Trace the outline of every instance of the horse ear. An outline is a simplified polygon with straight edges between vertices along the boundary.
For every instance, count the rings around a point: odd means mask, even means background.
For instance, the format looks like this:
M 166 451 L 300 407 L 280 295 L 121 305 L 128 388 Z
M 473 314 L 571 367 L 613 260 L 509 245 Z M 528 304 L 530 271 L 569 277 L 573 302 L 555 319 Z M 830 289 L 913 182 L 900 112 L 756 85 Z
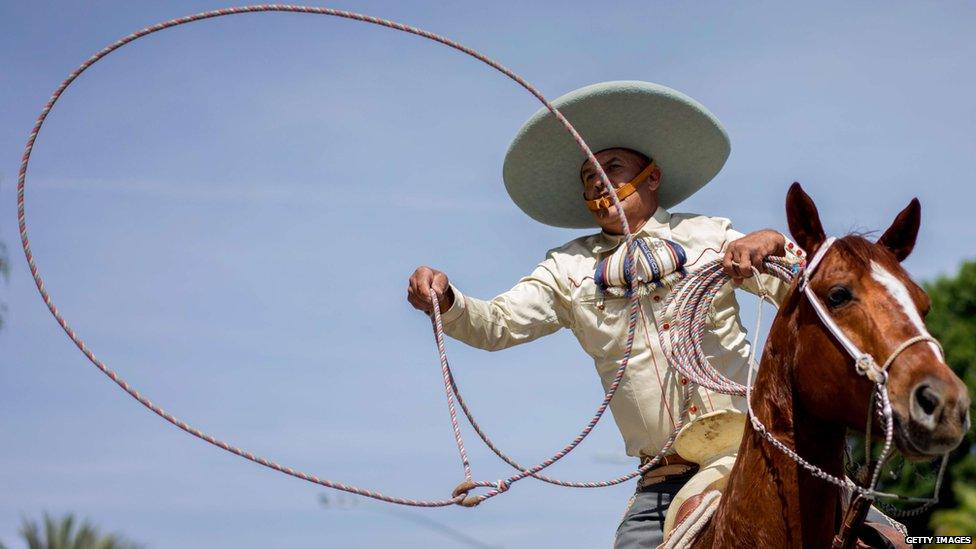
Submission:
M 921 207 L 918 198 L 913 198 L 909 205 L 899 213 L 892 224 L 884 233 L 877 243 L 891 251 L 900 263 L 907 258 L 913 250 L 920 226 L 920 219 Z
M 786 209 L 788 225 L 794 240 L 811 257 L 826 239 L 816 206 L 810 196 L 805 193 L 798 182 L 794 182 L 789 189 L 786 200 Z

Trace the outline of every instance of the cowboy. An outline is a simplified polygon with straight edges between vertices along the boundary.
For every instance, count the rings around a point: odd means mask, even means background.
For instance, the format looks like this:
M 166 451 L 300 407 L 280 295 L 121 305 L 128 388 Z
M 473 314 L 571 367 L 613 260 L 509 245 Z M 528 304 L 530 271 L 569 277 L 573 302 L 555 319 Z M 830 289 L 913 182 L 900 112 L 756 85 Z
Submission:
M 754 293 L 760 292 L 752 268 L 761 269 L 764 256 L 782 256 L 794 264 L 803 262 L 803 252 L 776 230 L 764 229 L 745 235 L 733 229 L 728 219 L 668 211 L 708 183 L 722 168 L 730 152 L 728 136 L 715 116 L 691 98 L 665 86 L 639 81 L 616 81 L 586 86 L 553 101 L 592 149 L 615 189 L 606 189 L 595 169 L 551 112 L 543 107 L 523 125 L 507 151 L 502 176 L 512 200 L 530 217 L 545 224 L 569 228 L 598 227 L 602 230 L 549 251 L 545 259 L 508 291 L 486 302 L 462 293 L 443 272 L 420 266 L 409 279 L 408 300 L 416 309 L 432 313 L 431 287 L 438 299 L 446 334 L 481 349 L 498 350 L 524 343 L 566 327 L 572 330 L 583 348 L 592 358 L 606 390 L 610 385 L 625 353 L 629 322 L 631 279 L 623 227 L 609 193 L 617 194 L 638 248 L 634 256 L 641 298 L 631 360 L 610 406 L 628 453 L 645 463 L 659 453 L 673 430 L 681 410 L 680 393 L 689 381 L 669 367 L 660 336 L 670 328 L 662 307 L 673 285 L 689 271 L 719 257 L 735 285 Z M 661 543 L 664 518 L 672 497 L 693 474 L 696 466 L 673 453 L 643 475 L 615 537 L 616 548 L 655 547 Z M 715 369 L 739 383 L 745 383 L 750 348 L 733 288 L 727 285 L 716 295 L 706 334 L 700 343 Z M 742 399 L 709 391 L 696 387 L 688 413 L 691 419 L 715 410 L 746 408 Z M 778 305 L 789 287 L 775 276 L 760 274 L 762 284 Z

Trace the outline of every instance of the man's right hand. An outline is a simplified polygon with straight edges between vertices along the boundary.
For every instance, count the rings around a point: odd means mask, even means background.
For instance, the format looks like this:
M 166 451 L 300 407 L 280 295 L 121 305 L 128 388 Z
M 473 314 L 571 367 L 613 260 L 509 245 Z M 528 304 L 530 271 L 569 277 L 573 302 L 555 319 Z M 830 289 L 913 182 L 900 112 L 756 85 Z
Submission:
M 408 301 L 413 307 L 430 315 L 433 310 L 433 304 L 430 298 L 430 289 L 433 288 L 440 305 L 440 312 L 444 313 L 450 308 L 454 300 L 453 292 L 450 288 L 448 278 L 446 274 L 426 266 L 422 266 L 417 268 L 409 279 L 407 297 Z

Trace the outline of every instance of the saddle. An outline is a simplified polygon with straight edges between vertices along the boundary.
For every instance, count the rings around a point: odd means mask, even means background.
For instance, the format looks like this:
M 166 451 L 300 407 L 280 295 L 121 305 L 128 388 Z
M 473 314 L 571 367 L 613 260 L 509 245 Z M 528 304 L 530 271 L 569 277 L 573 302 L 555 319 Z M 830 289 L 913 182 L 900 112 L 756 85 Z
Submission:
M 673 445 L 677 454 L 689 461 L 699 464 L 699 470 L 679 491 L 672 499 L 664 524 L 664 542 L 658 549 L 676 549 L 690 546 L 702 529 L 707 525 L 718 505 L 726 487 L 737 455 L 747 418 L 745 414 L 736 410 L 718 410 L 701 416 L 681 429 Z M 859 529 L 856 548 L 894 548 L 911 547 L 904 542 L 905 536 L 891 525 L 865 521 Z M 848 498 L 842 496 L 842 505 L 845 509 L 849 503 Z
M 700 416 L 682 428 L 675 440 L 674 447 L 678 455 L 699 465 L 699 470 L 678 492 L 672 499 L 664 524 L 664 548 L 687 546 L 707 523 L 716 508 L 728 481 L 742 437 L 746 420 L 745 414 L 735 410 L 717 410 Z

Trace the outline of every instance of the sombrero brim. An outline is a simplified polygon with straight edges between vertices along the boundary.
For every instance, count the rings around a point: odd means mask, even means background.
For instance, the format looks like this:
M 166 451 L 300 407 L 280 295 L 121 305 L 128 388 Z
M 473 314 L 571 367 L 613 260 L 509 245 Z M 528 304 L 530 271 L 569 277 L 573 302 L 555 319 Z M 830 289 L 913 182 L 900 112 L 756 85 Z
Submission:
M 594 84 L 564 95 L 551 102 L 574 126 L 594 153 L 614 146 L 632 149 L 652 157 L 661 169 L 662 179 L 658 193 L 660 205 L 669 209 L 693 194 L 710 181 L 721 169 L 730 154 L 729 138 L 717 118 L 698 102 L 671 88 L 643 81 L 615 81 Z M 511 143 L 504 162 L 503 176 L 507 191 L 515 203 L 533 219 L 549 225 L 568 228 L 597 227 L 595 221 L 583 202 L 580 169 L 586 158 L 569 133 L 544 106 L 526 122 Z

